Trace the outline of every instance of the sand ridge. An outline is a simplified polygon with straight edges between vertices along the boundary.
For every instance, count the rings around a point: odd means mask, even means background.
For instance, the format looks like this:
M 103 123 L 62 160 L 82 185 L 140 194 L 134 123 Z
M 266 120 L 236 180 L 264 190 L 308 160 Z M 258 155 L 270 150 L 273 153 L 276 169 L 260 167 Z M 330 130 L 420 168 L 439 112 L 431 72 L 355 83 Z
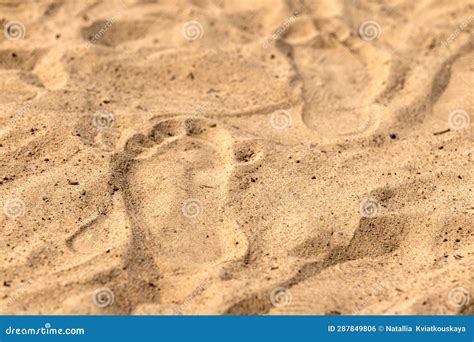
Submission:
M 99 1 L 11 1 L 0 1 L 0 75 L 0 198 L 4 213 L 0 217 L 0 314 L 473 314 L 474 278 L 474 166 L 473 41 L 474 3 L 470 1 L 373 2 L 363 1 Z

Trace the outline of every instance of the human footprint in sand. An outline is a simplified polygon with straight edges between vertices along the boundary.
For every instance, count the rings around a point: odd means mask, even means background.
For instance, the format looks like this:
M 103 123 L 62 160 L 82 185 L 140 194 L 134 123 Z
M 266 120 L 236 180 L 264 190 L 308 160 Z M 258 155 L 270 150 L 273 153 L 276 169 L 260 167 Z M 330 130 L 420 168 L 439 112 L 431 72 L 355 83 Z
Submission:
M 127 143 L 123 153 L 116 155 L 114 174 L 112 178 L 112 185 L 122 189 L 125 205 L 132 227 L 132 234 L 127 261 L 127 268 L 133 279 L 147 280 L 142 277 L 159 278 L 180 275 L 188 277 L 203 272 L 208 275 L 219 268 L 214 266 L 242 258 L 246 251 L 246 239 L 231 218 L 226 215 L 227 185 L 229 176 L 234 166 L 234 146 L 232 138 L 228 132 L 214 123 L 204 119 L 190 118 L 176 118 L 163 121 L 154 126 L 148 135 L 136 134 Z

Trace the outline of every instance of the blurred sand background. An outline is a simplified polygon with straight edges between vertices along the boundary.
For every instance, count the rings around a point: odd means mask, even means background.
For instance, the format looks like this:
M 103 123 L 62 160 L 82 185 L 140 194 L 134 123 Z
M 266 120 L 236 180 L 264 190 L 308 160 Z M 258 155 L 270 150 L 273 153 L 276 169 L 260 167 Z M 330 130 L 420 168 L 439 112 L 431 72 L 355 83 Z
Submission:
M 139 0 L 109 1 L 0 1 L 0 199 L 3 210 L 0 220 L 0 314 L 474 314 L 474 44 L 474 1 L 378 1 L 204 1 Z

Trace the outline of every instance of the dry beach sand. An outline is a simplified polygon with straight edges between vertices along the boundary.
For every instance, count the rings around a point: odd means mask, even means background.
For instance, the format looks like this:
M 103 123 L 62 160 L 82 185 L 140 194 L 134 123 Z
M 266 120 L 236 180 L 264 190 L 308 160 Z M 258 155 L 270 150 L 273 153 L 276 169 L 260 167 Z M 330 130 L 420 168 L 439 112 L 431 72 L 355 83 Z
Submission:
M 474 1 L 425 0 L 421 1 L 223 1 L 124 0 L 120 1 L 26 1 L 0 0 L 0 199 L 3 210 L 0 217 L 0 314 L 474 314 Z

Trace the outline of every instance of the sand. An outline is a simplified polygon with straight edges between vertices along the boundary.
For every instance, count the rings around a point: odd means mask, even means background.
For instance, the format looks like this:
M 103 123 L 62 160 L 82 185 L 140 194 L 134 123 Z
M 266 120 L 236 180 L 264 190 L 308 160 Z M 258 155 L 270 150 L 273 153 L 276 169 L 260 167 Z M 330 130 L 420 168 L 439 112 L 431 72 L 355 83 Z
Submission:
M 474 1 L 273 1 L 26 1 L 0 0 L 0 74 L 0 199 L 3 210 L 0 220 L 0 314 L 316 314 L 474 314 L 474 62 Z

